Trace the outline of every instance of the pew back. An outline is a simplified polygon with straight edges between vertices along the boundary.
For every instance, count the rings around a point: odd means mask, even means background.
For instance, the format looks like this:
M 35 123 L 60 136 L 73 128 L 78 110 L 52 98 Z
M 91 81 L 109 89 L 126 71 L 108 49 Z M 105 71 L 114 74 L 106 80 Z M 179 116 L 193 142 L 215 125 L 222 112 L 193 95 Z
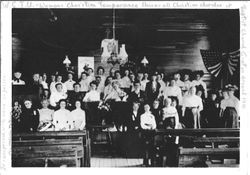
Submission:
M 90 166 L 90 144 L 89 135 L 87 131 L 73 131 L 51 132 L 47 131 L 47 132 L 34 133 L 30 133 L 14 134 L 12 138 L 12 167 L 27 167 L 34 166 L 32 167 L 51 166 L 74 166 L 79 167 L 86 166 Z
M 147 130 L 146 135 L 154 138 L 151 146 L 147 146 L 151 149 L 146 150 L 146 155 L 151 155 L 152 162 L 151 166 L 166 166 L 160 158 L 167 156 L 172 156 L 173 160 L 169 160 L 177 164 L 170 166 L 192 166 L 187 164 L 187 163 L 199 161 L 205 161 L 213 159 L 222 159 L 222 163 L 224 159 L 236 159 L 236 163 L 239 163 L 239 129 L 217 128 L 209 128 L 205 129 L 162 129 L 154 131 L 148 132 Z M 177 135 L 179 138 L 179 143 L 177 146 L 175 143 Z M 176 157 L 177 161 L 174 160 Z M 202 165 L 196 165 L 199 166 L 204 166 Z M 176 151 L 176 154 L 173 153 Z

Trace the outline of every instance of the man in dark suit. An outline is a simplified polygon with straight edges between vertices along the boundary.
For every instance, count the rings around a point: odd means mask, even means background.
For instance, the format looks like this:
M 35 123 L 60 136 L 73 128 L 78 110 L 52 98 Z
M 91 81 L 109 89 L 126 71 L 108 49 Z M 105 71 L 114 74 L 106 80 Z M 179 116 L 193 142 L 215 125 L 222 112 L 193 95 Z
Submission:
M 133 102 L 132 107 L 132 111 L 128 112 L 127 120 L 126 121 L 127 131 L 135 131 L 139 129 L 140 129 L 140 116 L 141 114 L 139 110 L 140 104 L 138 101 L 134 101 L 136 102 Z
M 134 91 L 133 91 L 129 94 L 128 101 L 128 102 L 132 102 L 130 103 L 137 101 L 141 103 L 144 103 L 146 99 L 145 93 L 141 90 L 141 85 L 139 81 L 135 81 L 137 82 L 134 82 Z
M 154 73 L 151 77 L 151 81 L 146 84 L 146 88 L 145 93 L 146 91 L 146 97 L 147 101 L 151 106 L 153 102 L 158 97 L 160 89 L 161 86 L 159 82 L 156 81 L 157 75 L 155 74 Z

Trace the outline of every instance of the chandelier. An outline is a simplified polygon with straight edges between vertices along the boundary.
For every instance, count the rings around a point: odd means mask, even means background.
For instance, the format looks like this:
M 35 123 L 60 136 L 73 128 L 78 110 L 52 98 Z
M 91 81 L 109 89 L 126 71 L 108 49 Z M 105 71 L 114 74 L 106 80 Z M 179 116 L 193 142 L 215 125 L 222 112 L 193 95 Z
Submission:
M 123 43 L 119 49 L 118 41 L 115 37 L 115 9 L 113 9 L 113 34 L 112 39 L 103 39 L 101 44 L 102 52 L 101 58 L 102 62 L 110 63 L 114 65 L 117 64 L 125 64 L 128 60 L 128 55 L 125 48 L 125 43 L 124 45 Z

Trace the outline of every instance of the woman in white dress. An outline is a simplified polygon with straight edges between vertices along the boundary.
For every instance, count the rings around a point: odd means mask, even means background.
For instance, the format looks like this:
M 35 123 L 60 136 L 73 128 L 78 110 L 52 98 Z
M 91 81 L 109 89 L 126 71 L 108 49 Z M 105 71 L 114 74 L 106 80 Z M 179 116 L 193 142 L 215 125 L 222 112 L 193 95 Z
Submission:
M 75 108 L 70 114 L 72 130 L 83 130 L 85 128 L 86 122 L 86 116 L 85 111 L 81 109 L 81 101 L 79 100 L 78 99 L 75 103 L 76 110 Z
M 54 112 L 53 120 L 53 124 L 55 128 L 55 131 L 59 131 L 70 130 L 71 128 L 70 124 L 71 120 L 70 115 L 70 111 L 66 109 L 66 104 L 67 104 L 65 99 L 61 99 L 59 102 L 60 109 Z

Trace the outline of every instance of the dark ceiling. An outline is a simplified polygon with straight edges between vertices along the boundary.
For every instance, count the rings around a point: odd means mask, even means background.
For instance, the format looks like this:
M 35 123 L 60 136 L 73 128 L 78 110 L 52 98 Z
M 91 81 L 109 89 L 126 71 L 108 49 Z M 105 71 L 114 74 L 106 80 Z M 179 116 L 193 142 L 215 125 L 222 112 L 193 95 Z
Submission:
M 159 57 L 163 55 L 183 54 L 185 52 L 191 52 L 196 44 L 205 36 L 209 44 L 205 49 L 228 50 L 234 50 L 239 49 L 239 10 L 187 10 L 159 9 L 155 10 L 149 9 L 116 9 L 116 37 L 119 41 L 119 44 L 125 43 L 127 51 L 130 57 L 140 57 L 144 55 L 155 57 Z M 29 54 L 23 53 L 24 57 L 32 57 L 36 56 L 61 59 L 67 54 L 74 56 L 79 55 L 91 55 L 100 53 L 100 47 L 102 39 L 106 38 L 106 29 L 112 30 L 112 9 L 13 9 L 13 20 L 12 33 L 19 37 L 22 41 L 21 48 L 24 52 L 29 52 Z M 55 16 L 58 20 L 52 20 Z
M 238 33 L 239 27 L 239 19 L 238 10 L 137 10 L 123 10 L 119 9 L 115 11 L 116 13 L 116 38 L 118 38 L 120 43 L 126 43 L 127 47 L 136 53 L 143 51 L 148 48 L 154 48 L 169 47 L 173 46 L 172 33 L 187 32 L 191 35 L 195 33 L 202 35 L 207 32 L 211 32 L 215 38 L 222 35 L 221 30 L 226 37 L 221 38 L 221 40 L 228 41 L 234 41 L 231 46 L 223 45 L 233 42 L 225 42 L 217 49 L 224 49 L 227 47 L 237 47 L 238 43 L 235 43 L 239 36 L 230 35 L 230 33 Z M 42 51 L 45 49 L 52 52 L 56 49 L 75 54 L 80 53 L 85 53 L 99 48 L 102 39 L 106 37 L 106 29 L 112 30 L 112 15 L 113 11 L 110 9 L 107 10 L 99 9 L 92 10 L 72 9 L 13 9 L 13 33 L 17 33 L 26 39 L 24 47 L 28 49 L 36 49 Z M 56 21 L 51 20 L 53 15 L 57 17 Z M 218 45 L 224 41 L 216 41 Z

